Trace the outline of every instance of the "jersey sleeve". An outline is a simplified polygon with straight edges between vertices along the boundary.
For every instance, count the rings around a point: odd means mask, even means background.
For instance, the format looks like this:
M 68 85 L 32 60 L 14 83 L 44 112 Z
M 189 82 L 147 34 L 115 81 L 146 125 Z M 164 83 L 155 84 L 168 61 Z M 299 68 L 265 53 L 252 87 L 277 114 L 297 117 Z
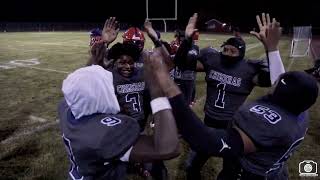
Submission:
M 261 87 L 269 87 L 271 86 L 270 73 L 269 68 L 269 64 L 267 59 L 264 59 L 260 60 L 248 60 L 248 64 L 249 64 L 255 69 L 256 73 L 256 84 Z
M 196 61 L 188 61 L 190 60 L 188 57 L 189 52 L 192 48 L 192 41 L 190 40 L 185 39 L 181 44 L 177 51 L 177 52 L 174 57 L 174 63 L 179 69 L 186 70 L 195 70 L 196 68 Z
M 211 62 L 212 61 L 219 57 L 220 55 L 219 51 L 214 48 L 210 47 L 206 47 L 208 48 L 201 49 L 200 52 L 198 59 L 203 65 L 206 70 L 209 66 L 210 66 Z

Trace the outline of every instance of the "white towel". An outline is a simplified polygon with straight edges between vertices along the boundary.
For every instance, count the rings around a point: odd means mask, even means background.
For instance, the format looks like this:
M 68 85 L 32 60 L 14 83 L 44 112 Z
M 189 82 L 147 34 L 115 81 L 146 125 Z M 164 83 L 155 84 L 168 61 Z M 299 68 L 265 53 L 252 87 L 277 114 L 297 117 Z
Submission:
M 68 75 L 68 77 L 63 81 L 62 90 L 67 103 L 76 119 L 78 119 L 84 116 L 93 114 L 98 113 L 117 114 L 120 110 L 119 104 L 116 97 L 114 89 L 112 73 L 104 69 L 100 66 L 96 65 L 81 68 Z

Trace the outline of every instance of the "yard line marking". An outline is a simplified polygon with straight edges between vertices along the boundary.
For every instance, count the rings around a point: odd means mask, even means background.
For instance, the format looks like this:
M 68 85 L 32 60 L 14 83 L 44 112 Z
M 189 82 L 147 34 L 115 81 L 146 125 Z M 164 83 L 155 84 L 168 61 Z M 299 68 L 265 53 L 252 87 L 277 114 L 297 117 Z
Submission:
M 260 55 L 258 59 L 262 59 L 266 58 L 266 54 L 264 53 Z
M 202 39 L 198 39 L 201 41 L 201 40 L 210 41 L 216 41 L 218 39 L 212 38 L 206 38 Z
M 79 47 L 90 47 L 86 45 L 82 45 L 70 44 L 56 43 L 39 43 L 37 44 L 44 45 L 51 45 L 60 46 L 64 46 Z
M 29 118 L 31 121 L 36 122 L 47 122 L 48 120 L 43 118 L 31 115 L 30 114 Z
M 249 44 L 247 50 L 245 51 L 248 51 L 257 47 L 261 46 L 263 44 L 259 43 L 251 43 L 253 44 Z
M 78 47 L 88 47 L 89 49 L 89 45 L 83 44 L 74 44 L 74 42 L 69 42 L 71 43 L 65 42 L 43 42 L 27 41 L 14 41 L 17 43 L 22 43 L 18 45 L 21 45 L 19 46 L 25 45 L 23 46 L 30 45 L 42 45 L 57 46 L 63 46 Z
M 23 67 L 33 69 L 41 70 L 41 71 L 56 72 L 65 74 L 69 74 L 71 72 L 57 70 L 53 69 L 45 68 L 41 68 L 29 66 L 23 65 L 18 65 L 16 66 Z
M 0 145 L 3 145 L 10 144 L 15 141 L 23 137 L 35 134 L 36 133 L 38 133 L 48 129 L 57 125 L 59 121 L 53 121 L 55 122 L 50 122 L 43 125 L 38 126 L 33 128 L 30 130 L 23 130 L 20 132 L 0 142 Z

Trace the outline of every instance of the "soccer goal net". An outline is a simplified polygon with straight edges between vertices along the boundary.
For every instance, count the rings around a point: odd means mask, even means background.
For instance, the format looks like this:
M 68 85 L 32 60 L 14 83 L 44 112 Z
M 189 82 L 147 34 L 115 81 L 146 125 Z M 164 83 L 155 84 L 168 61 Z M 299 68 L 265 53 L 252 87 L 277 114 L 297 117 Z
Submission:
M 310 26 L 298 26 L 300 27 L 295 27 L 293 28 L 293 32 L 294 32 L 292 41 L 291 46 L 290 58 L 291 57 L 303 57 L 309 55 L 311 41 L 312 39 L 312 27 Z

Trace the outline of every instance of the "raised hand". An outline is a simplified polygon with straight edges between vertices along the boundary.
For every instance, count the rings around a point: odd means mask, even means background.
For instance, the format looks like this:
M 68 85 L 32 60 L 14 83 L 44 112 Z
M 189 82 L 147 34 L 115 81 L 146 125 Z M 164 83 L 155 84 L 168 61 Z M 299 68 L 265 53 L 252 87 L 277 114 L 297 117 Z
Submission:
M 165 75 L 165 76 L 168 75 L 169 77 L 168 69 L 167 65 L 165 63 L 165 59 L 166 57 L 164 56 L 161 48 L 155 48 L 153 52 L 151 53 L 146 54 L 144 53 L 143 55 L 145 59 L 144 60 L 146 67 L 147 71 L 151 77 L 152 75 L 153 77 L 150 81 L 152 82 L 160 76 Z M 148 79 L 151 79 L 147 77 L 145 77 Z
M 267 35 L 266 40 L 267 50 L 269 51 L 273 51 L 278 50 L 278 47 L 280 39 L 282 33 L 282 29 L 279 22 L 278 23 L 274 17 L 272 21 L 272 22 L 267 31 Z
M 159 39 L 155 30 L 153 29 L 152 24 L 147 18 L 144 23 L 144 26 L 145 30 L 150 38 L 153 40 L 151 41 L 155 41 L 159 40 Z
M 198 14 L 196 13 L 194 13 L 192 17 L 190 17 L 189 21 L 186 27 L 185 33 L 185 37 L 188 39 L 190 39 L 196 31 L 197 31 L 199 30 L 194 27 L 196 27 L 197 17 L 198 19 Z
M 250 34 L 254 35 L 259 40 L 263 42 L 266 38 L 266 32 L 268 27 L 270 23 L 270 18 L 269 14 L 262 13 L 262 17 L 261 15 L 262 21 L 261 20 L 259 15 L 256 16 L 256 20 L 259 28 L 259 33 L 254 31 L 251 31 Z
M 169 97 L 173 97 L 178 94 L 181 93 L 180 89 L 179 89 L 171 78 L 168 72 L 168 68 L 165 62 L 168 57 L 164 55 L 161 48 L 155 48 L 152 54 L 146 55 L 144 55 L 144 65 L 145 79 L 149 87 L 150 93 L 152 97 L 159 97 L 164 94 L 165 96 Z
M 109 44 L 113 42 L 117 37 L 119 30 L 119 24 L 115 17 L 110 17 L 110 18 L 106 20 L 102 33 L 102 38 L 105 43 Z
M 144 51 L 143 53 L 144 63 L 144 77 L 146 82 L 152 99 L 164 96 L 164 94 L 160 86 L 160 82 L 158 80 L 158 76 L 163 73 L 161 73 L 161 69 L 163 68 L 162 63 L 161 54 L 157 52 L 152 52 L 154 53 Z
M 278 50 L 278 45 L 280 40 L 282 29 L 279 22 L 277 22 L 275 18 L 272 19 L 272 23 L 269 14 L 262 13 L 262 22 L 258 14 L 256 17 L 257 23 L 259 27 L 260 32 L 251 31 L 250 34 L 253 34 L 256 38 L 262 42 L 264 46 L 267 51 L 273 51 Z

